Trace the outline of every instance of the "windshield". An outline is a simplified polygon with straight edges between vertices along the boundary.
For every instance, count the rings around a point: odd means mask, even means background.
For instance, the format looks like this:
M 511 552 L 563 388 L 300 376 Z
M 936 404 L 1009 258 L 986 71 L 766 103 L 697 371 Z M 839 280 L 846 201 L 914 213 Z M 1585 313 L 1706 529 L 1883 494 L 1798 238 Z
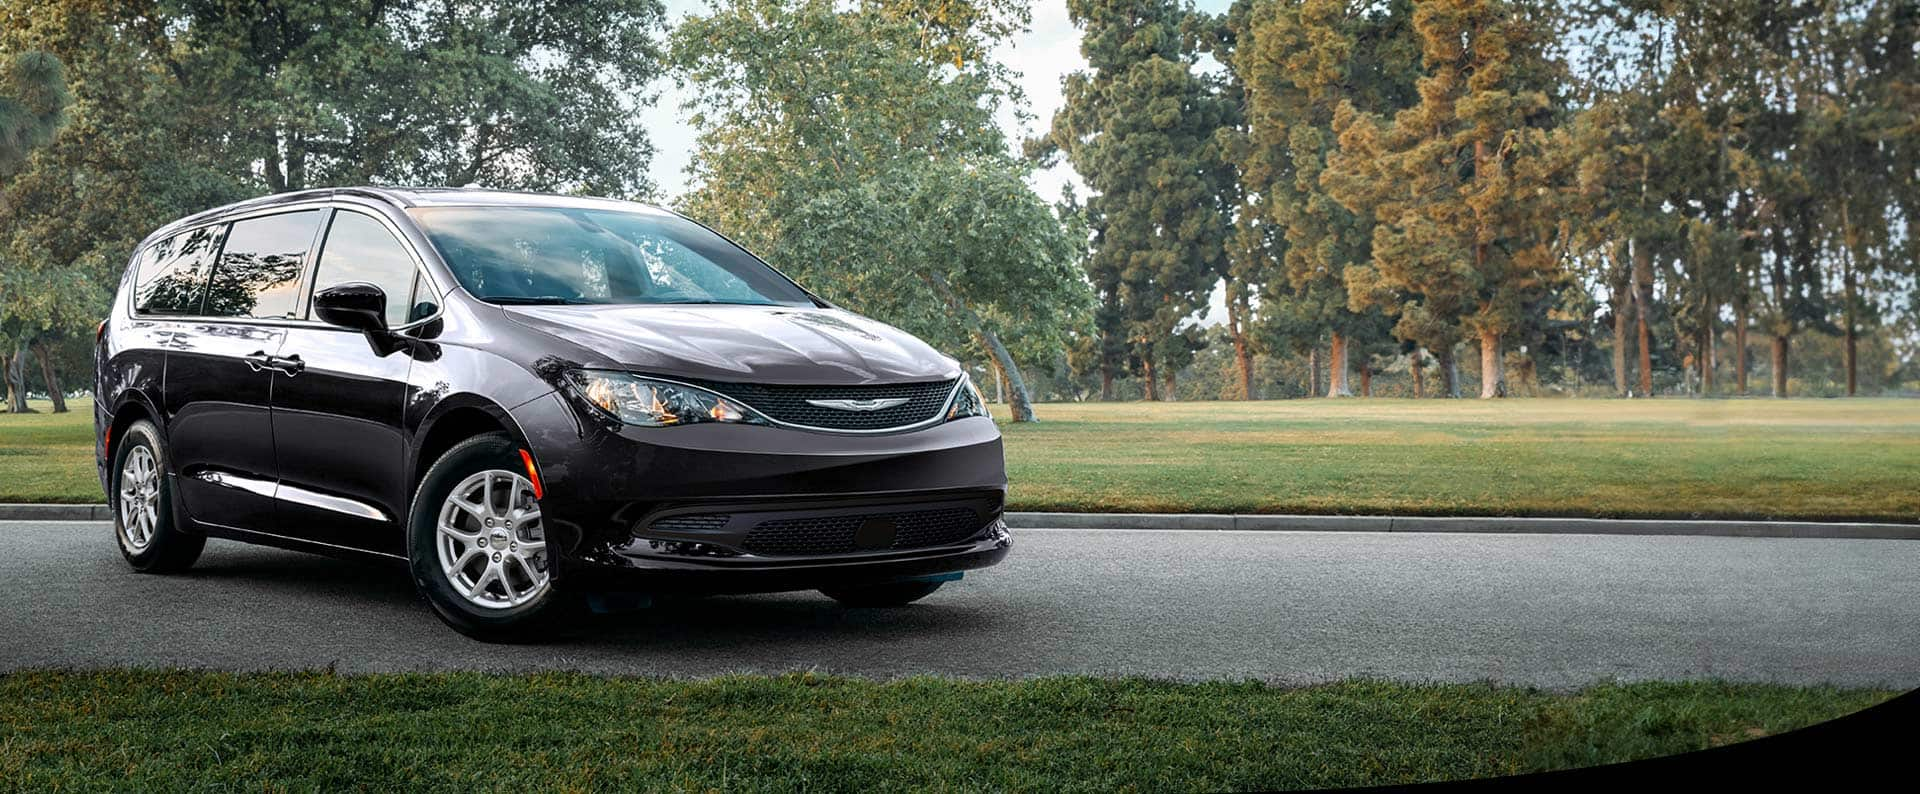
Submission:
M 447 207 L 413 209 L 413 215 L 463 287 L 481 300 L 501 304 L 715 304 L 812 306 L 812 302 L 800 288 L 737 246 L 698 224 L 673 215 L 596 209 L 496 207 Z

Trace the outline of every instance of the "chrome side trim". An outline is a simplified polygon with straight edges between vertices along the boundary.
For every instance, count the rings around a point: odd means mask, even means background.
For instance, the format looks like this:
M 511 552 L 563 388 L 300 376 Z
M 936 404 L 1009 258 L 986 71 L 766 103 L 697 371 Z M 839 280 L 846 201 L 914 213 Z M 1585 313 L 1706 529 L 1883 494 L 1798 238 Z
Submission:
M 275 498 L 276 483 L 266 480 L 243 476 L 215 470 L 202 470 L 190 476 L 211 484 L 243 491 L 270 498 Z
M 236 489 L 278 500 L 326 510 L 369 520 L 391 522 L 391 518 L 378 508 L 358 501 L 266 480 L 213 470 L 203 470 L 190 476 L 215 485 Z
M 379 508 L 352 499 L 321 493 L 281 483 L 277 488 L 274 498 L 284 501 L 339 513 L 369 520 L 387 522 L 392 520 Z

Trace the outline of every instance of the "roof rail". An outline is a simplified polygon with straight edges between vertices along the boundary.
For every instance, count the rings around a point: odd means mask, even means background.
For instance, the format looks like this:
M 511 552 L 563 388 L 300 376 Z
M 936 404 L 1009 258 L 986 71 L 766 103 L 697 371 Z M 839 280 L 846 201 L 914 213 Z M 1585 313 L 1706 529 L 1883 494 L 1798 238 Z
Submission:
M 401 191 L 369 186 L 361 187 L 342 187 L 333 189 L 333 195 L 352 195 L 378 199 L 404 208 L 416 206 L 416 202 L 412 201 Z

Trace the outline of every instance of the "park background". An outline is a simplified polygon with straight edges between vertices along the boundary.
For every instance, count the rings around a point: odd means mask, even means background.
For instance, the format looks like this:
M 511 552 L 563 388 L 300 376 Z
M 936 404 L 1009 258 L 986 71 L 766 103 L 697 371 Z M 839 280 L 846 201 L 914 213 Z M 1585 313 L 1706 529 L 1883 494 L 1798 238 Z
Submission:
M 0 0 L 0 442 L 0 502 L 98 502 L 89 397 L 95 329 L 136 241 L 171 219 L 249 196 L 336 184 L 471 185 L 655 200 L 717 227 L 831 300 L 909 330 L 956 354 L 1001 402 L 1015 509 L 1871 519 L 1910 522 L 1920 513 L 1920 312 L 1912 221 L 1920 204 L 1920 1 L 1860 1 L 1171 0 L 673 0 Z M 1501 685 L 1347 680 L 1312 686 L 1094 678 L 857 680 L 807 673 L 700 680 L 443 672 L 365 675 L 107 669 L 0 672 L 0 779 L 26 788 L 425 787 L 481 781 L 500 788 L 919 788 L 1223 790 L 1405 783 L 1583 766 L 1725 745 L 1832 719 L 1893 696 L 1891 689 L 1710 681 L 1601 683 L 1564 693 Z M 30 581 L 21 613 L 44 623 Z
M 206 3 L 9 0 L 0 40 L 0 337 L 10 409 L 86 388 L 94 329 L 135 242 L 165 221 L 228 201 L 292 189 L 355 184 L 475 185 L 657 200 L 721 229 L 829 299 L 919 334 L 961 357 L 1016 420 L 1029 417 L 1028 401 L 1201 400 L 1319 396 L 1910 395 L 1920 374 L 1913 212 L 1920 206 L 1920 103 L 1914 2 L 1278 2 L 931 0 L 518 3 Z

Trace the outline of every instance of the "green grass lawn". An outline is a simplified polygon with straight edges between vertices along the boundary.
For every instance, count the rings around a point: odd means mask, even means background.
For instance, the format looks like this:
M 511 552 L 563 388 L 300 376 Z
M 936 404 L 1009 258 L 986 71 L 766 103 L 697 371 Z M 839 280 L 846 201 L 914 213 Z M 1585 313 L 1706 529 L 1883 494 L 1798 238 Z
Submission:
M 40 413 L 20 415 L 0 412 L 0 502 L 98 503 L 104 500 L 95 465 L 91 399 L 68 400 L 69 413 L 47 414 L 51 407 L 46 401 L 31 401 L 29 406 Z
M 1404 783 L 1585 766 L 1683 752 L 1778 733 L 1854 712 L 1890 697 L 1892 692 L 1710 683 L 1605 685 L 1563 694 L 1479 685 L 1409 685 L 1356 681 L 1290 690 L 1256 683 L 1183 683 L 1075 678 L 975 683 L 922 678 L 880 682 L 802 675 L 677 681 L 554 674 L 523 676 L 464 674 L 341 676 L 317 673 L 238 675 L 197 671 L 21 672 L 0 676 L 0 782 L 21 790 L 278 789 L 415 789 L 832 790 L 949 789 L 1209 791 Z
M 1052 404 L 1040 406 L 1041 424 L 1005 426 L 1014 510 L 1187 512 L 1459 514 L 1920 520 L 1920 400 L 1500 400 L 1319 400 L 1244 403 Z M 0 415 L 0 501 L 96 502 L 102 498 L 94 477 L 89 403 L 76 400 L 72 414 Z
M 1006 427 L 1012 502 L 1016 509 L 1079 511 L 1455 514 L 1920 520 L 1920 400 L 1878 399 L 1843 400 L 1315 400 L 1243 403 L 1057 404 L 1040 406 L 1041 423 Z

